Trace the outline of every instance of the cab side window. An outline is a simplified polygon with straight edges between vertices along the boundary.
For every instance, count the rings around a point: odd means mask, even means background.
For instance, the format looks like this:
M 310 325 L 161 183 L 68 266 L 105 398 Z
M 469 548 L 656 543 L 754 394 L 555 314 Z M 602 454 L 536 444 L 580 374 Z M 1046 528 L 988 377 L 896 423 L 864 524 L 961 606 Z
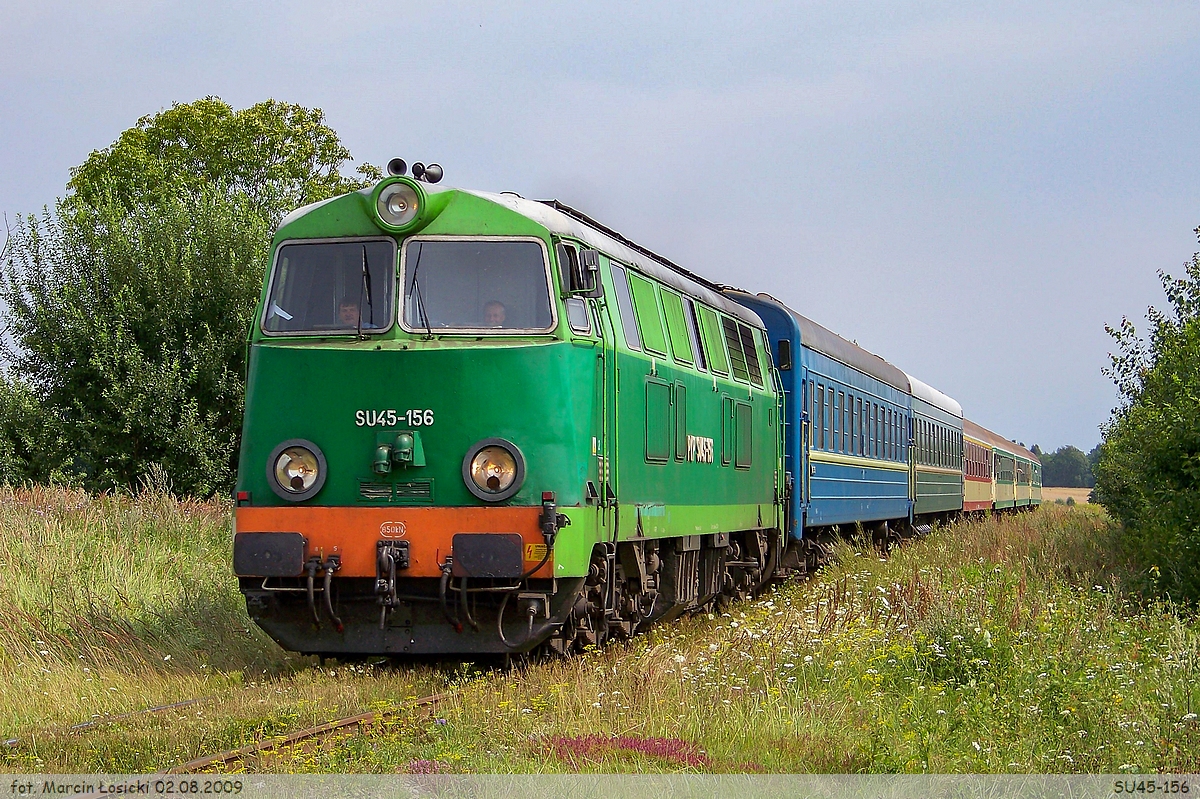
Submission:
M 564 300 L 568 321 L 573 332 L 580 334 L 587 335 L 591 334 L 591 323 L 586 301 L 578 297 L 571 297 Z
M 666 288 L 660 288 L 660 294 L 665 315 L 672 353 L 676 361 L 690 366 L 695 362 L 684 314 L 683 304 L 680 295 Z
M 707 363 L 701 341 L 701 333 L 694 303 L 691 298 L 684 298 L 684 306 L 687 317 L 688 336 L 691 340 L 692 348 L 696 356 L 696 368 L 701 372 L 707 371 Z
M 654 283 L 638 274 L 630 271 L 629 280 L 639 329 L 645 351 L 665 357 L 667 353 L 667 341 L 661 317 Z
M 630 292 L 626 270 L 622 267 L 615 263 L 610 263 L 615 293 L 617 298 L 617 305 L 627 346 L 633 350 L 641 350 L 642 346 Z
M 703 344 L 709 367 L 713 373 L 723 376 L 729 375 L 729 362 L 721 335 L 720 321 L 715 311 L 701 304 L 698 309 Z

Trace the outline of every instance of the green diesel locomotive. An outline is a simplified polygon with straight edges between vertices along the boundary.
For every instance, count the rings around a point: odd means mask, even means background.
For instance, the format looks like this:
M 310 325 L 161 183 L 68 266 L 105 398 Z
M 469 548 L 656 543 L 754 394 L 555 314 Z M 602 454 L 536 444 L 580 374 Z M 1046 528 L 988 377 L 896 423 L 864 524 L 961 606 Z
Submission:
M 751 593 L 764 582 L 781 558 L 785 480 L 779 380 L 760 318 L 706 281 L 561 203 L 436 186 L 441 169 L 414 165 L 412 177 L 397 159 L 379 185 L 297 210 L 279 226 L 250 344 L 248 383 L 237 492 L 233 564 L 253 619 L 287 649 L 324 655 L 508 653 L 544 647 L 563 652 L 623 635 L 725 596 Z

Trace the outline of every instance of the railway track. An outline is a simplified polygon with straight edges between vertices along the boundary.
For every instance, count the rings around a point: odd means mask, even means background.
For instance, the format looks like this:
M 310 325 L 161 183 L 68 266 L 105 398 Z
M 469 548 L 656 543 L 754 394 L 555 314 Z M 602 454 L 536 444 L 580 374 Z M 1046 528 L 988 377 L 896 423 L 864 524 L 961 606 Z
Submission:
M 53 727 L 41 730 L 38 734 L 48 734 L 52 735 L 76 733 L 114 722 L 151 714 L 155 714 L 178 709 L 210 701 L 212 697 L 201 697 L 123 713 L 105 716 L 64 727 Z M 6 747 L 16 747 L 33 734 L 23 737 L 15 737 L 3 740 L 0 744 Z
M 166 770 L 165 774 L 190 774 L 256 757 L 267 751 L 284 747 L 291 747 L 318 739 L 353 726 L 366 727 L 418 708 L 431 708 L 453 694 L 447 692 L 423 697 L 392 710 L 367 712 L 338 719 L 282 736 L 273 736 L 239 748 L 194 759 Z

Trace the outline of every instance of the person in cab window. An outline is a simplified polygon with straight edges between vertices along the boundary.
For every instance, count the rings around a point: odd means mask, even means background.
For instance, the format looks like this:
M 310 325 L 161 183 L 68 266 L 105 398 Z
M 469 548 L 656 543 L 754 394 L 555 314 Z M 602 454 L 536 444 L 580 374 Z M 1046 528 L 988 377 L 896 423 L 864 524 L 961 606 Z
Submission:
M 359 305 L 357 301 L 352 299 L 347 298 L 342 300 L 339 304 L 338 320 L 340 325 L 351 328 L 355 328 L 359 326 Z M 379 326 L 371 323 L 364 312 L 364 317 L 361 321 L 361 327 L 364 329 L 374 329 Z
M 339 305 L 339 323 L 344 326 L 355 327 L 358 323 L 359 306 L 355 300 L 347 299 L 343 299 Z
M 484 307 L 484 327 L 504 327 L 506 319 L 506 308 L 504 304 L 496 300 L 493 300 L 486 303 Z

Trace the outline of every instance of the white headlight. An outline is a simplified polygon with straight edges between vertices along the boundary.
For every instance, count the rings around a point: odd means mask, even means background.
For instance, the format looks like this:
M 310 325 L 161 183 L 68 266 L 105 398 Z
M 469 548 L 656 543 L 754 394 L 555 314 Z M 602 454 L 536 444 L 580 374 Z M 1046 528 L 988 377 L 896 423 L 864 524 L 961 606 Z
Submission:
M 498 494 L 509 488 L 516 479 L 517 467 L 515 457 L 501 446 L 491 446 L 483 448 L 471 461 L 471 476 L 474 483 L 482 490 L 490 494 Z
M 299 446 L 295 446 L 284 450 L 277 458 L 275 464 L 275 473 L 276 479 L 280 486 L 293 493 L 301 493 L 313 486 L 318 478 L 320 471 L 316 456 L 306 448 Z
M 326 476 L 326 461 L 320 449 L 314 443 L 301 439 L 293 439 L 282 443 L 273 450 L 267 464 L 267 475 L 271 487 L 278 496 L 290 501 L 302 501 L 314 496 L 323 486 Z
M 463 478 L 467 488 L 477 498 L 490 502 L 502 501 L 513 497 L 520 489 L 525 477 L 525 463 L 519 449 L 509 441 L 497 438 L 489 438 L 478 442 L 467 451 L 463 463 Z
M 402 182 L 397 182 L 387 186 L 380 191 L 377 201 L 377 210 L 382 221 L 391 226 L 402 227 L 412 222 L 416 217 L 419 211 L 420 198 L 415 190 L 407 184 Z

